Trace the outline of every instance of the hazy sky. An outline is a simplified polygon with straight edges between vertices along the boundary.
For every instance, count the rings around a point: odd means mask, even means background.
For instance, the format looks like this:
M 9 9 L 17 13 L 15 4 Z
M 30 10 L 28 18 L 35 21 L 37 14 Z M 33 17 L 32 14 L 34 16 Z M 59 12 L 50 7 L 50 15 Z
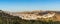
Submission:
M 59 10 L 60 12 L 60 0 L 0 0 L 0 10 L 4 10 L 7 11 L 5 10 L 10 11 L 14 11 L 12 12 L 17 11 L 24 11 L 37 10 Z

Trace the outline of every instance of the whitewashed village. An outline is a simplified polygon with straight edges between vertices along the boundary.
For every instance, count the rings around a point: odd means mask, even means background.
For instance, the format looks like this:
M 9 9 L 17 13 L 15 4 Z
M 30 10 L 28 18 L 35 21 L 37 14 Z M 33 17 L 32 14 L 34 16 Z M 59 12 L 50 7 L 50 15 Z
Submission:
M 40 11 L 33 13 L 31 13 L 35 11 L 30 11 L 32 12 L 27 13 L 29 12 L 23 13 L 24 12 L 18 13 L 10 13 L 10 15 L 17 16 L 23 19 L 28 20 L 37 20 L 42 18 L 47 19 L 45 18 L 50 18 L 54 17 L 55 13 L 56 12 L 50 12 L 44 11 Z

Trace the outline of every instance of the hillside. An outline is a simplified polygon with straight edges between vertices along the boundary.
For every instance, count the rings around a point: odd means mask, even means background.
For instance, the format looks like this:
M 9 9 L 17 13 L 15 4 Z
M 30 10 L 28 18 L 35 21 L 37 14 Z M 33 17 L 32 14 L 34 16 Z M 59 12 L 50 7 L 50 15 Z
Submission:
M 60 11 L 42 11 L 38 10 L 40 11 L 32 11 L 28 12 L 30 11 L 26 12 L 20 12 L 12 13 L 11 15 L 20 17 L 21 18 L 27 20 L 46 20 L 50 19 L 54 21 L 60 21 L 59 17 L 60 19 Z
M 29 12 L 28 13 L 26 12 L 25 13 L 23 12 L 22 14 L 20 11 L 19 13 L 13 13 L 13 14 L 5 13 L 4 11 L 0 10 L 0 24 L 60 24 L 60 12 L 56 12 L 57 11 L 35 12 L 35 13 L 34 12 L 32 13 L 32 12 Z M 26 17 L 25 15 L 29 16 L 29 15 L 33 15 L 33 17 L 35 17 L 34 15 L 37 15 L 40 16 L 41 15 L 42 16 L 42 13 L 43 13 L 44 16 L 44 15 L 52 12 L 52 13 L 55 13 L 55 15 L 53 17 L 50 17 L 50 18 L 41 18 L 42 19 L 38 18 L 38 19 L 34 19 L 34 20 L 30 19 L 29 20 L 28 19 L 26 20 L 26 19 L 23 19 L 19 16 L 22 15 Z M 37 14 L 37 13 L 40 13 L 40 14 Z M 36 16 L 36 17 L 38 17 Z M 47 12 L 47 13 L 46 12 Z M 21 14 L 20 13 L 21 13 Z M 17 15 L 18 14 L 18 15 Z

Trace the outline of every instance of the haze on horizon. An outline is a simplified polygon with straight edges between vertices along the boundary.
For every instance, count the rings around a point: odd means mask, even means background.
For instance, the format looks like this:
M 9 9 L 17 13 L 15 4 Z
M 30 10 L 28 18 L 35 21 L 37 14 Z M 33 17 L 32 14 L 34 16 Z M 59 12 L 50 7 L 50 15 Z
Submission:
M 9 11 L 15 12 L 18 11 L 18 12 L 22 11 L 26 11 L 37 10 L 53 10 L 60 11 L 60 0 L 0 0 L 0 10 Z

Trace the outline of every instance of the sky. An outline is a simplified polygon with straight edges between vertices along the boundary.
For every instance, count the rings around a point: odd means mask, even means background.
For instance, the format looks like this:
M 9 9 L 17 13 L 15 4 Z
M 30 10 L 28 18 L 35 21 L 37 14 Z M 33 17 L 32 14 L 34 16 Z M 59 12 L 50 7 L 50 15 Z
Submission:
M 60 0 L 0 0 L 0 10 L 9 11 L 15 12 L 26 11 L 39 10 L 53 10 L 60 11 Z

